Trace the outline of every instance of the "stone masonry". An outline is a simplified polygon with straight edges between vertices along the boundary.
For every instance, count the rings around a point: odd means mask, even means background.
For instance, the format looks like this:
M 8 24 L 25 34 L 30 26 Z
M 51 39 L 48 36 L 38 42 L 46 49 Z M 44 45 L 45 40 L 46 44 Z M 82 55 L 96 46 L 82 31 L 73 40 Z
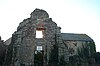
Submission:
M 82 48 L 83 44 L 82 42 L 93 42 L 93 40 L 89 37 L 86 36 L 88 35 L 83 35 L 73 34 L 75 35 L 69 34 L 62 34 L 60 30 L 61 28 L 57 26 L 57 24 L 51 19 L 53 18 L 49 18 L 49 16 L 47 12 L 41 9 L 36 9 L 31 13 L 31 17 L 23 20 L 19 25 L 17 29 L 17 31 L 15 31 L 12 35 L 10 42 L 11 40 L 11 42 L 8 48 L 6 56 L 6 62 L 4 62 L 10 66 L 49 66 L 49 64 L 51 64 L 53 66 L 52 63 L 50 63 L 52 61 L 50 61 L 53 54 L 52 53 L 53 49 L 57 50 L 57 52 L 54 52 L 54 56 L 58 56 L 57 57 L 56 59 L 58 60 L 56 65 L 57 65 L 61 64 L 58 62 L 63 62 L 59 59 L 64 58 L 64 60 L 67 64 L 69 61 L 69 57 L 74 55 L 78 55 L 78 51 L 77 50 L 78 48 Z M 40 34 L 37 35 L 37 32 L 39 32 L 43 35 L 39 38 L 36 37 Z M 69 38 L 71 37 L 76 37 L 74 38 Z M 95 52 L 95 49 L 92 50 Z M 81 43 L 81 44 L 79 43 L 80 41 Z M 88 48 L 91 49 L 91 47 Z M 54 48 L 55 47 L 57 48 Z
M 34 55 L 37 51 L 37 47 L 41 47 L 43 52 L 43 57 L 45 57 L 46 57 L 47 60 L 46 60 L 43 58 L 44 60 L 43 59 L 43 64 L 44 66 L 47 62 L 48 64 L 49 59 L 49 55 L 50 51 L 55 43 L 55 35 L 56 35 L 60 33 L 60 29 L 55 22 L 54 23 L 50 17 L 49 19 L 49 16 L 47 12 L 43 10 L 37 9 L 36 9 L 31 13 L 31 17 L 27 19 L 23 20 L 24 21 L 20 23 L 17 29 L 17 31 L 15 31 L 15 32 L 12 36 L 12 40 L 11 44 L 13 44 L 13 50 L 12 59 L 12 63 L 16 66 L 20 66 L 21 64 L 26 66 L 33 65 L 34 65 Z M 36 31 L 42 31 L 43 37 L 44 38 L 36 38 Z

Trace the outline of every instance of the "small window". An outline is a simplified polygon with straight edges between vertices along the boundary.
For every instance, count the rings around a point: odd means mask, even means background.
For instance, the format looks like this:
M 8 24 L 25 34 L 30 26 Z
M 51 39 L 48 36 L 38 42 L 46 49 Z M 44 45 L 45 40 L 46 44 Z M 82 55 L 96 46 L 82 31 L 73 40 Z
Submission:
M 39 51 L 43 50 L 42 47 L 43 46 L 38 46 L 37 45 L 36 50 Z
M 42 30 L 36 30 L 36 38 L 43 38 L 43 34 Z

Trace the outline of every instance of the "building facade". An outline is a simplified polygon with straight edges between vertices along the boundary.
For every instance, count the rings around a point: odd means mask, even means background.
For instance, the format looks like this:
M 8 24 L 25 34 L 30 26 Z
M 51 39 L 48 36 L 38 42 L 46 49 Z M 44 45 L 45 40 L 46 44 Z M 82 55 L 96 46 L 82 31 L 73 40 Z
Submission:
M 88 44 L 89 55 L 90 54 L 91 56 L 91 52 L 95 53 L 95 47 L 95 46 L 90 47 L 90 43 L 94 43 L 94 42 L 90 37 L 85 34 L 75 34 L 65 33 L 61 33 L 61 28 L 57 26 L 57 24 L 51 19 L 53 18 L 49 18 L 49 16 L 47 12 L 41 9 L 36 9 L 31 13 L 31 17 L 23 20 L 19 25 L 16 31 L 12 34 L 11 40 L 10 40 L 11 42 L 8 48 L 7 53 L 6 60 L 6 64 L 12 64 L 12 66 L 55 66 L 52 64 L 59 65 L 61 61 L 62 56 L 64 60 L 64 61 L 68 63 L 69 61 L 69 57 L 72 56 L 80 54 L 78 52 L 80 51 L 81 53 L 83 47 L 87 47 Z M 91 50 L 91 48 L 94 48 L 94 49 Z M 11 62 L 8 62 L 9 61 Z M 54 61 L 56 62 L 53 62 Z

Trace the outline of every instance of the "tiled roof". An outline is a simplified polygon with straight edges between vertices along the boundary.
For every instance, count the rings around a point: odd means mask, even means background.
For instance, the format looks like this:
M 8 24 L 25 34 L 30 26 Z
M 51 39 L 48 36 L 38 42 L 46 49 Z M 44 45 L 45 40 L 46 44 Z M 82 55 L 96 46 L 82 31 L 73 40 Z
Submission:
M 72 40 L 85 41 L 93 41 L 88 35 L 84 34 L 80 34 L 68 33 L 61 33 L 62 39 L 65 40 Z

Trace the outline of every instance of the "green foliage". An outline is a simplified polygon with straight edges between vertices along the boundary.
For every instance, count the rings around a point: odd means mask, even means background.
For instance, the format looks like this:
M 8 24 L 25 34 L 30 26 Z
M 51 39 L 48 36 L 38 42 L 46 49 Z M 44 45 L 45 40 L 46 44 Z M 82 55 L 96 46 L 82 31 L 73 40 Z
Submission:
M 57 39 L 57 35 L 55 33 L 55 39 L 54 37 L 55 41 L 55 45 L 54 43 L 53 48 L 51 51 L 49 60 L 49 64 L 47 65 L 52 66 L 58 66 L 58 46 Z
M 66 66 L 67 63 L 64 58 L 64 55 L 62 55 L 59 62 L 59 66 Z
M 95 60 L 97 64 L 100 64 L 100 52 L 96 52 L 94 55 Z
M 82 49 L 79 49 L 78 47 L 77 52 L 78 50 L 78 55 L 81 57 L 86 57 L 84 58 L 93 57 L 93 55 L 96 51 L 95 48 L 95 44 L 92 42 L 88 42 L 90 43 L 86 42 L 85 47 L 84 44 Z
M 93 56 L 94 53 L 96 53 L 96 50 L 94 42 L 91 42 L 89 43 L 91 56 Z
M 52 66 L 57 66 L 58 62 L 58 47 L 55 45 L 53 45 L 53 49 L 51 51 L 49 61 L 49 65 Z
M 84 50 L 80 50 L 78 47 L 77 52 L 78 50 L 78 55 L 81 57 L 83 57 L 83 53 L 81 52 Z
M 83 57 L 88 58 L 89 56 L 89 52 L 88 47 L 84 47 L 86 48 L 78 49 L 80 48 L 77 49 L 78 53 L 78 54 L 81 58 L 85 58 Z
M 95 63 L 95 61 L 93 57 L 94 53 L 96 52 L 95 47 L 95 46 L 94 42 L 86 42 L 86 45 L 85 43 L 81 49 L 77 48 L 79 49 L 77 49 L 79 57 L 79 59 L 81 59 L 85 60 L 81 62 L 83 63 L 86 63 L 90 65 L 94 63 Z M 80 61 L 82 60 L 78 60 Z M 98 57 L 99 57 L 99 56 L 98 55 Z M 95 58 L 96 58 L 96 57 L 95 56 Z
M 70 56 L 69 59 L 70 66 L 80 66 L 81 64 L 81 62 L 83 62 L 81 57 L 77 56 L 79 55 L 73 55 L 75 56 Z

